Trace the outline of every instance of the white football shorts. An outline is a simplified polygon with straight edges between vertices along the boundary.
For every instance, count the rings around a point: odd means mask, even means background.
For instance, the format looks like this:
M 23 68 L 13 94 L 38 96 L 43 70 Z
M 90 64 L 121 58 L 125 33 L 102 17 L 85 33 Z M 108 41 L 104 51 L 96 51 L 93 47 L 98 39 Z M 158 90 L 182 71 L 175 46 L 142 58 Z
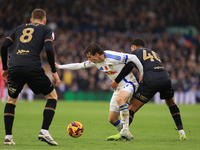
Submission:
M 113 94 L 111 99 L 110 102 L 110 111 L 118 112 L 118 113 L 120 112 L 119 107 L 117 103 L 116 99 L 118 95 L 121 91 L 126 91 L 130 94 L 129 98 L 127 102 L 127 104 L 131 104 L 131 101 L 134 95 L 134 94 L 138 88 L 138 83 L 127 83 L 124 87 L 118 88 L 117 89 Z

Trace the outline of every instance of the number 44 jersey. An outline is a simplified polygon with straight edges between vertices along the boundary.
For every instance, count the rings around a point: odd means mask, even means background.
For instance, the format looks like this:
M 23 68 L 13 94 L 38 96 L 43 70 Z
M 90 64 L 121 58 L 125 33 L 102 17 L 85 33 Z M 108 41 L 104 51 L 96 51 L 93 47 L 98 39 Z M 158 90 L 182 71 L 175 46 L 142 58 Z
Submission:
M 165 69 L 158 55 L 153 51 L 149 49 L 145 48 L 139 48 L 134 50 L 130 53 L 136 55 L 138 59 L 139 59 L 143 66 L 144 75 L 143 80 L 144 82 L 144 80 L 148 82 L 150 80 L 154 79 L 154 80 L 163 78 L 170 77 L 168 73 Z
M 29 23 L 18 26 L 14 29 L 7 38 L 13 42 L 13 44 L 9 49 L 9 69 L 10 67 L 19 66 L 28 66 L 37 68 L 42 66 L 41 65 L 40 54 L 43 48 L 45 42 L 53 42 L 54 36 L 54 35 L 51 29 L 47 26 L 41 24 L 35 23 Z

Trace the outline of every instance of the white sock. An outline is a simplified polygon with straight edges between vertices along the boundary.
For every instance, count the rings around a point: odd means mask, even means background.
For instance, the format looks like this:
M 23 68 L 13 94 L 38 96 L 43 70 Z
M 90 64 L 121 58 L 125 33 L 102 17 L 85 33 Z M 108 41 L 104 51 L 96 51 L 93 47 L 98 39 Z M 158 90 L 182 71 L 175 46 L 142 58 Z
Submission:
M 41 129 L 41 131 L 44 135 L 48 135 L 49 133 L 49 131 L 45 129 Z
M 13 135 L 7 135 L 6 134 L 5 139 L 12 139 L 13 137 Z
M 117 126 L 114 127 L 119 131 L 121 131 L 121 130 L 123 127 L 123 125 L 121 121 L 120 122 Z
M 179 133 L 179 135 L 185 135 L 185 133 L 183 129 L 182 129 L 178 131 Z
M 129 105 L 125 104 L 119 107 L 120 109 L 120 115 L 123 126 L 123 129 L 121 130 L 125 130 L 129 131 L 129 113 L 128 106 Z

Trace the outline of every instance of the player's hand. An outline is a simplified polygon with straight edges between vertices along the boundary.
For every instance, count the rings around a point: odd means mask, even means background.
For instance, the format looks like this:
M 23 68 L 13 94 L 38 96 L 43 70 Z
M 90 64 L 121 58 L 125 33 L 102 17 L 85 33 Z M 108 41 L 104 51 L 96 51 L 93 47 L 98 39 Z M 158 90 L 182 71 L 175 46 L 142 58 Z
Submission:
M 58 65 L 55 61 L 55 66 L 58 70 Z
M 140 75 L 139 80 L 139 84 L 143 79 L 143 75 Z
M 61 81 L 57 73 L 57 72 L 53 73 L 52 72 L 53 79 L 54 77 L 55 86 L 58 87 L 60 85 Z
M 8 70 L 3 70 L 1 75 L 2 77 L 5 81 L 7 83 L 8 74 Z
M 116 88 L 117 90 L 118 85 L 119 84 L 114 81 L 116 80 L 112 80 L 111 86 L 115 92 Z

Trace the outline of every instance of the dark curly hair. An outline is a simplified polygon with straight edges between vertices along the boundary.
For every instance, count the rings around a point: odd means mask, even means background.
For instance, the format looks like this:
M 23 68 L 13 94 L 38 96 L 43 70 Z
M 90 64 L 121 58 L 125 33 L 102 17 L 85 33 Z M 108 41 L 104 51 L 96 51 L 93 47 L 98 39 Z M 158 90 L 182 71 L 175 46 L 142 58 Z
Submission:
M 141 39 L 137 38 L 139 39 L 134 39 L 131 44 L 131 45 L 135 45 L 137 47 L 141 47 L 139 46 L 144 47 L 145 47 L 145 42 Z
M 97 53 L 100 55 L 102 55 L 104 52 L 101 46 L 95 43 L 92 43 L 86 47 L 84 54 L 86 54 L 90 53 L 91 55 L 95 55 Z

